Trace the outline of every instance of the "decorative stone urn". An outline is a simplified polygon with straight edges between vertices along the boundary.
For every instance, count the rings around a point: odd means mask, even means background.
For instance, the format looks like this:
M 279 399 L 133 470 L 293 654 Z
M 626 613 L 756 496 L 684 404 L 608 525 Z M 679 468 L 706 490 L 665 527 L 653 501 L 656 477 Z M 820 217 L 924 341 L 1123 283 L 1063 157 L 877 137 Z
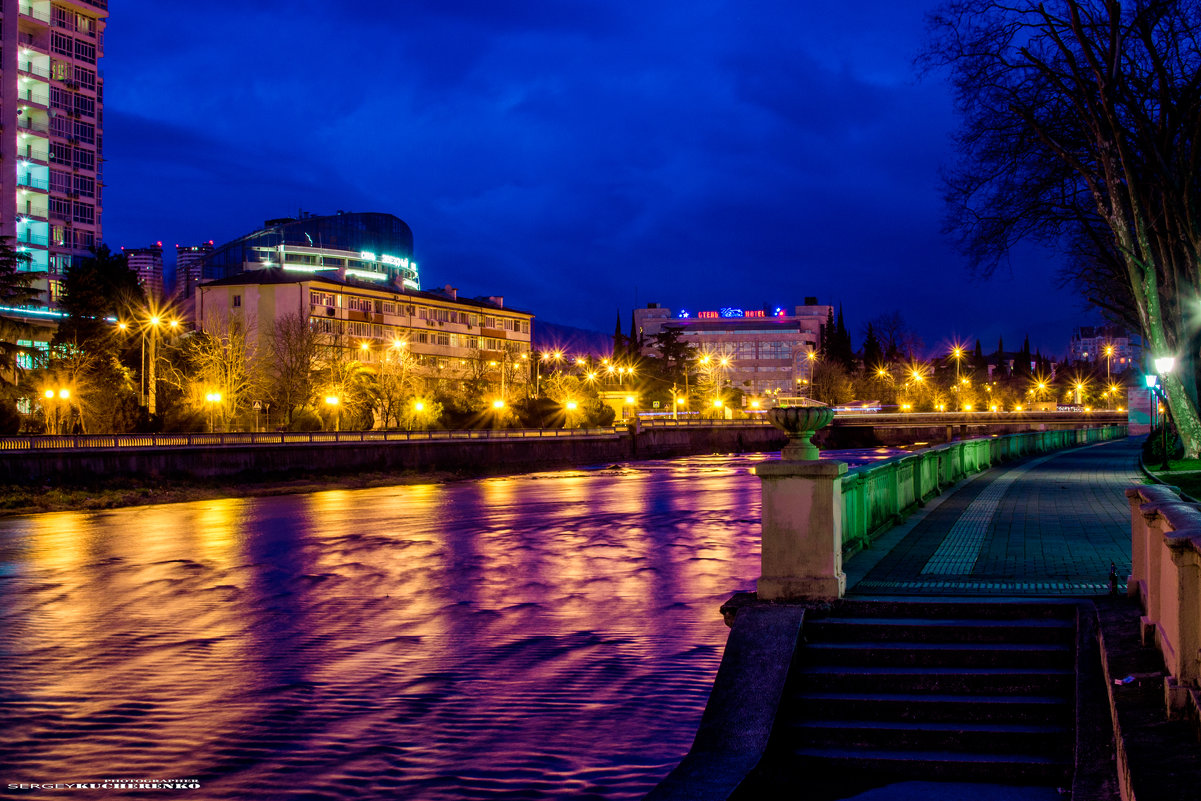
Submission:
M 827 406 L 798 406 L 796 407 L 776 407 L 768 410 L 767 415 L 769 422 L 789 435 L 789 443 L 781 450 L 781 459 L 791 461 L 806 461 L 819 459 L 820 451 L 809 439 L 819 429 L 830 424 L 834 416 L 834 410 Z

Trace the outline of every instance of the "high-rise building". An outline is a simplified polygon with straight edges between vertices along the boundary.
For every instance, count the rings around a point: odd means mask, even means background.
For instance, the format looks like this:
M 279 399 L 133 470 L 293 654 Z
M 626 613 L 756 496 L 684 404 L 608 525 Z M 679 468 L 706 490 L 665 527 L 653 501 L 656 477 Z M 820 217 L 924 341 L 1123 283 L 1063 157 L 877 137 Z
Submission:
M 101 242 L 103 81 L 96 66 L 102 54 L 108 0 L 0 0 L 3 21 L 0 36 L 0 161 L 9 166 L 0 169 L 0 235 L 14 237 L 16 246 L 30 254 L 30 269 L 48 275 L 36 285 L 44 291 L 43 301 L 52 308 L 57 302 L 65 269 Z
M 176 245 L 176 259 L 174 296 L 180 301 L 188 301 L 195 297 L 196 289 L 202 278 L 202 266 L 205 259 L 214 251 L 214 242 L 211 240 L 206 243 L 193 246 Z
M 96 66 L 102 54 L 108 0 L 0 0 L 0 234 L 29 255 L 28 270 L 44 275 L 34 282 L 42 308 L 0 309 L 0 314 L 34 324 L 28 339 L 20 338 L 16 344 L 45 352 L 56 327 L 56 307 L 61 295 L 63 277 L 68 267 L 101 241 L 103 81 Z M 33 367 L 39 359 L 24 354 L 17 359 L 23 367 Z
M 148 301 L 156 305 L 164 299 L 163 260 L 162 242 L 158 242 L 154 245 L 143 248 L 122 248 L 122 252 L 127 258 L 128 267 L 137 274 L 138 281 Z

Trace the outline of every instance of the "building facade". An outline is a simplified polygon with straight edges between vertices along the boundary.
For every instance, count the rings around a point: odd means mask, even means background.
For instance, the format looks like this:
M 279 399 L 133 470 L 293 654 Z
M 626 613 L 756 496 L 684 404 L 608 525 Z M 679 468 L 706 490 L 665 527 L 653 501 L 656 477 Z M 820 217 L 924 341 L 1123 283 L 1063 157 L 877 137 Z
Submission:
M 1107 325 L 1103 326 L 1082 326 L 1074 329 L 1069 343 L 1068 358 L 1069 363 L 1085 362 L 1097 366 L 1106 365 L 1112 374 L 1119 374 L 1137 366 L 1141 361 L 1141 347 L 1139 342 L 1119 326 Z
M 694 312 L 687 310 L 673 311 L 654 303 L 634 311 L 634 324 L 643 342 L 643 353 L 653 354 L 652 336 L 669 328 L 679 330 L 682 341 L 695 347 L 701 358 L 715 359 L 721 367 L 723 378 L 733 387 L 753 396 L 770 395 L 782 397 L 805 393 L 812 377 L 813 361 L 811 355 L 821 347 L 821 332 L 833 307 L 818 304 L 815 298 L 806 298 L 806 304 L 790 308 L 748 309 L 733 307 Z
M 215 331 L 236 314 L 248 322 L 252 338 L 261 352 L 277 320 L 290 313 L 306 320 L 340 361 L 356 360 L 370 365 L 380 362 L 394 348 L 406 350 L 428 376 L 454 379 L 484 375 L 497 379 L 502 375 L 515 385 L 529 373 L 533 314 L 505 307 L 503 297 L 463 299 L 452 286 L 437 292 L 425 292 L 329 273 L 318 275 L 279 268 L 259 269 L 201 284 L 197 297 L 197 314 L 202 328 Z
M 154 245 L 142 248 L 122 248 L 122 253 L 126 256 L 128 267 L 136 273 L 140 285 L 148 301 L 157 306 L 164 300 L 163 256 L 162 243 L 158 242 Z
M 103 176 L 102 135 L 103 81 L 96 66 L 102 55 L 108 0 L 0 0 L 0 163 L 6 165 L 0 172 L 0 234 L 28 257 L 27 270 L 41 275 L 31 286 L 40 292 L 38 308 L 0 308 L 0 314 L 33 326 L 30 338 L 17 340 L 19 345 L 45 352 L 57 326 L 57 308 L 65 272 L 100 242 Z M 17 361 L 24 369 L 34 366 L 40 359 L 23 354 Z
M 0 49 L 0 157 L 11 166 L 0 172 L 0 235 L 12 237 L 20 249 L 30 254 L 30 270 L 48 274 L 37 286 L 52 309 L 61 293 L 61 282 L 66 269 L 101 241 L 103 170 L 103 80 L 97 68 L 103 49 L 108 0 L 0 0 L 3 18 Z

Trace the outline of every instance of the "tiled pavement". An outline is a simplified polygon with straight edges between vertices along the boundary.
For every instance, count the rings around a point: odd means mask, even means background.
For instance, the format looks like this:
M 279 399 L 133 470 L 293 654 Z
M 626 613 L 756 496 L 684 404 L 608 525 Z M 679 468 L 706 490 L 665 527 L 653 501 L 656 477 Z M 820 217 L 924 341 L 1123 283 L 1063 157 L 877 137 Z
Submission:
M 1123 580 L 1130 570 L 1130 522 L 1124 489 L 1142 480 L 1136 464 L 1141 438 L 1130 438 L 1027 459 L 976 475 L 949 491 L 902 525 L 884 534 L 869 548 L 845 563 L 849 596 L 924 595 L 1086 595 L 1107 593 L 1111 562 Z

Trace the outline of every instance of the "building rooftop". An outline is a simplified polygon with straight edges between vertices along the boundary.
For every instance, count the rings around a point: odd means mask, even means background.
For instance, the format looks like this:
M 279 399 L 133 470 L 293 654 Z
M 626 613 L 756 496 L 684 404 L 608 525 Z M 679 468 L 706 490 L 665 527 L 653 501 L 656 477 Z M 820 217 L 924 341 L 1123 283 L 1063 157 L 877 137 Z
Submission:
M 453 303 L 490 309 L 498 309 L 533 316 L 532 312 L 504 306 L 502 298 L 466 298 L 444 291 L 427 291 L 402 288 L 392 284 L 382 284 L 346 277 L 340 277 L 335 270 L 324 272 L 295 272 L 276 267 L 265 269 L 251 270 L 229 277 L 203 282 L 200 288 L 232 286 L 297 284 L 306 282 L 330 284 L 350 288 L 383 292 L 411 298 Z

